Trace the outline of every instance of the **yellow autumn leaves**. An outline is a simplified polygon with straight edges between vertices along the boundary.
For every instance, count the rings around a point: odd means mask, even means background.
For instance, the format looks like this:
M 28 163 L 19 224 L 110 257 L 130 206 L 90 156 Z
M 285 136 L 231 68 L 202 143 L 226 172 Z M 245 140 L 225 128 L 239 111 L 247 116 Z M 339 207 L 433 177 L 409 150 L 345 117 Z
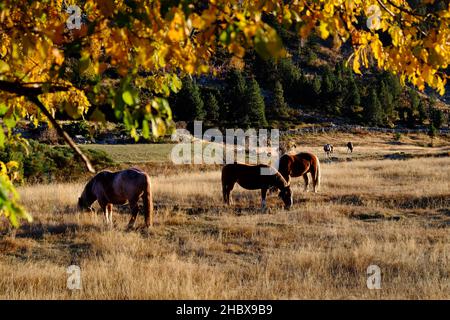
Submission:
M 0 215 L 4 215 L 7 219 L 8 218 L 12 226 L 17 227 L 19 224 L 19 219 L 25 219 L 30 222 L 32 221 L 32 218 L 24 209 L 19 203 L 19 196 L 12 183 L 17 176 L 17 170 L 19 169 L 19 165 L 16 161 L 11 161 L 6 164 L 0 161 Z

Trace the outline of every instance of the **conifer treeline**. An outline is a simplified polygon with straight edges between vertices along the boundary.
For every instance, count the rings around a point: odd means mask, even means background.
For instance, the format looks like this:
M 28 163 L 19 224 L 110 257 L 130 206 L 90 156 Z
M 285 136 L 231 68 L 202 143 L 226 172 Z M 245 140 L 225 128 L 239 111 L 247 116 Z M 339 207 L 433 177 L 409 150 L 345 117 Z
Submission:
M 337 116 L 345 118 L 350 122 L 373 126 L 392 127 L 399 124 L 412 128 L 418 125 L 429 124 L 439 129 L 446 121 L 444 113 L 435 107 L 435 99 L 421 96 L 414 88 L 402 87 L 397 76 L 383 72 L 374 72 L 365 78 L 355 75 L 352 70 L 339 63 L 333 68 L 328 65 L 321 66 L 316 73 L 305 73 L 290 57 L 276 61 L 264 61 L 255 59 L 251 65 L 243 71 L 231 69 L 219 85 L 199 85 L 195 79 L 187 78 L 183 79 L 183 89 L 171 99 L 175 120 L 185 121 L 204 120 L 213 125 L 223 125 L 246 128 L 251 127 L 265 127 L 274 121 L 293 123 L 300 121 L 297 110 L 308 112 L 313 111 L 330 117 Z

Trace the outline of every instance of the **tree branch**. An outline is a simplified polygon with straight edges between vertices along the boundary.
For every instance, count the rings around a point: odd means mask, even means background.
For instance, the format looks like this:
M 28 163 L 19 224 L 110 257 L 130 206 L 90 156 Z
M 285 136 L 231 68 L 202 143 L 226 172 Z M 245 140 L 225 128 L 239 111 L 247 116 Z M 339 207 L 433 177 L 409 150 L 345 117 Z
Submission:
M 49 110 L 47 110 L 37 96 L 27 96 L 27 98 L 37 106 L 44 115 L 48 118 L 50 122 L 55 128 L 57 132 L 76 153 L 81 157 L 85 164 L 89 172 L 95 173 L 95 170 L 92 165 L 90 161 L 83 152 L 82 152 L 71 138 L 62 128 L 57 122 L 52 115 Z
M 48 119 L 57 131 L 58 135 L 62 137 L 69 146 L 80 156 L 89 172 L 95 173 L 95 170 L 87 157 L 78 147 L 68 134 L 61 127 L 56 120 L 39 99 L 38 95 L 45 93 L 51 93 L 64 91 L 68 91 L 70 88 L 65 86 L 57 85 L 51 85 L 45 92 L 41 86 L 48 83 L 41 83 L 40 86 L 34 86 L 38 83 L 28 83 L 33 86 L 27 86 L 27 83 L 22 83 L 0 80 L 0 90 L 15 94 L 21 96 L 25 96 L 29 101 L 33 102 Z
M 0 90 L 16 94 L 20 96 L 35 96 L 46 93 L 52 93 L 64 91 L 68 91 L 70 88 L 66 86 L 60 85 L 53 85 L 50 83 L 21 83 L 9 81 L 0 80 Z M 43 91 L 42 86 L 47 84 L 50 85 L 48 89 Z M 39 84 L 39 87 L 34 85 Z
M 423 18 L 427 16 L 419 13 L 408 10 L 398 5 L 397 5 L 390 0 L 386 0 L 390 5 L 403 12 L 412 16 L 414 16 Z M 380 2 L 379 0 L 378 2 Z

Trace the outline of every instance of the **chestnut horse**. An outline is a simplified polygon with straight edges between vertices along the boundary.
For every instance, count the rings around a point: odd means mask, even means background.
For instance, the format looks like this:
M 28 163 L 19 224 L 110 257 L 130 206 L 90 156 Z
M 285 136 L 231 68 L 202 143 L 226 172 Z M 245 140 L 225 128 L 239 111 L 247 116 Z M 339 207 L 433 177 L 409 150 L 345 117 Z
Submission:
M 124 204 L 128 202 L 130 206 L 132 216 L 128 226 L 130 228 L 134 226 L 137 215 L 139 211 L 138 202 L 142 197 L 144 211 L 145 223 L 146 227 L 153 226 L 153 206 L 150 177 L 145 172 L 135 168 L 132 168 L 116 172 L 103 171 L 94 176 L 86 185 L 78 201 L 78 207 L 81 209 L 92 209 L 91 205 L 97 200 L 105 216 L 107 224 L 112 224 L 112 208 L 113 204 Z
M 274 168 L 264 164 L 252 165 L 236 163 L 225 165 L 222 170 L 222 183 L 223 199 L 226 204 L 230 205 L 231 201 L 230 194 L 234 187 L 235 183 L 237 183 L 242 187 L 249 190 L 261 189 L 261 205 L 263 209 L 265 208 L 267 192 L 269 188 L 274 187 L 280 189 L 279 197 L 283 200 L 286 209 L 289 209 L 292 205 L 292 192 L 290 186 L 279 172 Z
M 314 192 L 317 192 L 320 184 L 320 164 L 319 160 L 317 156 L 311 153 L 305 152 L 296 154 L 285 154 L 280 157 L 279 166 L 279 172 L 289 184 L 290 182 L 290 177 L 296 177 L 303 176 L 305 182 L 305 186 L 304 190 L 307 191 L 308 185 L 309 184 L 308 173 L 312 175 L 313 187 Z

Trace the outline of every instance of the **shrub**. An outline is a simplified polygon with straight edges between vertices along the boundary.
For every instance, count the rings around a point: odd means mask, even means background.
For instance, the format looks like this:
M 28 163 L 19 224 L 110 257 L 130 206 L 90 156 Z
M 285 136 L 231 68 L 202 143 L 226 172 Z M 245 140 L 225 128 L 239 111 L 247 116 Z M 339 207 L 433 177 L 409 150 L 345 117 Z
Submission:
M 89 135 L 90 133 L 89 126 L 87 122 L 88 121 L 83 120 L 79 121 L 74 121 L 70 123 L 62 125 L 63 130 L 68 133 L 71 137 L 75 137 L 77 135 L 81 135 L 84 137 Z
M 28 149 L 23 148 L 19 149 L 11 145 L 6 145 L 0 151 L 0 160 L 6 162 L 14 160 L 20 163 L 19 173 L 23 179 L 20 180 L 33 183 L 38 182 L 46 182 L 67 180 L 67 178 L 76 179 L 82 176 L 86 173 L 85 165 L 78 156 L 75 155 L 73 150 L 66 146 L 52 146 L 40 143 L 31 139 Z M 94 167 L 98 170 L 110 166 L 114 164 L 113 160 L 103 151 L 84 149 L 83 151 L 91 161 Z

